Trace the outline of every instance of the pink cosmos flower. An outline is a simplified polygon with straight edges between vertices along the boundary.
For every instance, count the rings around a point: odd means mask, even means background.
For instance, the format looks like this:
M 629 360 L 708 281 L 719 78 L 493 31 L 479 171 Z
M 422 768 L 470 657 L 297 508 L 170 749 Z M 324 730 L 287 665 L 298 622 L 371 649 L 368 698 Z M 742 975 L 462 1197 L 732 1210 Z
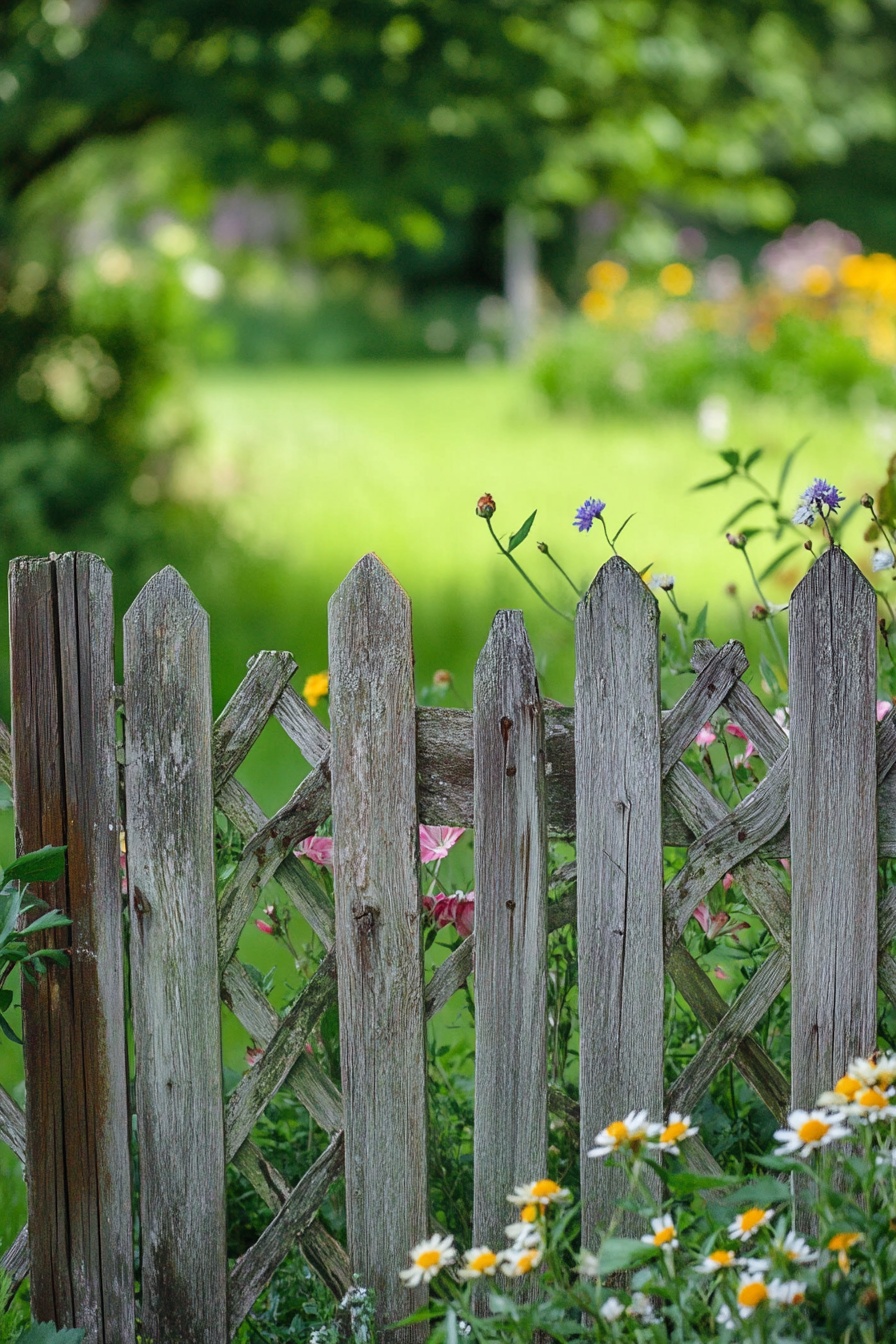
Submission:
M 464 893 L 459 891 L 451 895 L 438 894 L 423 897 L 423 906 L 433 917 L 439 929 L 451 923 L 463 939 L 467 937 L 474 931 L 475 917 L 475 892 Z
M 725 891 L 729 890 L 734 881 L 733 874 L 729 872 L 722 877 L 722 886 Z
M 269 935 L 273 935 L 275 931 L 272 925 L 271 925 L 265 921 L 259 919 L 255 921 L 256 927 L 263 933 Z
M 758 754 L 755 745 L 740 726 L 734 723 L 730 723 L 725 726 L 725 731 L 731 735 L 746 742 L 746 749 L 744 753 L 734 758 L 733 764 L 736 766 L 746 763 L 754 753 Z
M 719 965 L 717 965 L 712 972 L 713 977 L 721 981 L 731 981 L 731 976 Z
M 888 700 L 878 700 L 876 706 L 876 714 L 878 723 L 892 710 L 893 706 L 892 702 Z
M 716 735 L 713 731 L 710 723 L 708 721 L 698 732 L 694 740 L 695 745 L 699 747 L 707 747 L 716 741 Z
M 297 857 L 306 857 L 319 866 L 323 866 L 332 872 L 333 868 L 333 837 L 312 836 L 301 842 L 294 852 Z
M 729 926 L 731 915 L 724 910 L 712 915 L 704 902 L 700 902 L 694 910 L 693 915 L 709 939 L 716 939 L 723 931 L 728 935 L 734 935 L 738 932 L 749 928 L 748 923 L 742 922 Z
M 421 825 L 419 829 L 421 861 L 427 863 L 440 860 L 446 857 L 447 853 L 464 833 L 464 828 L 452 827 L 434 827 Z

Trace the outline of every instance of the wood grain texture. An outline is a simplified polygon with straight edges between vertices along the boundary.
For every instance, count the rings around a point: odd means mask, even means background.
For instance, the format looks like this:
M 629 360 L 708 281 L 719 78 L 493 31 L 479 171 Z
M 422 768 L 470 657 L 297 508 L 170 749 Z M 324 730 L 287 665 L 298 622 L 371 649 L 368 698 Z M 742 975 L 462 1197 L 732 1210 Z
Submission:
M 329 753 L 330 745 L 329 733 L 307 704 L 291 686 L 287 686 L 274 705 L 274 715 L 310 765 L 317 766 L 323 762 Z
M 710 658 L 700 670 L 696 679 L 674 706 L 663 718 L 662 743 L 663 777 L 667 775 L 672 767 L 693 742 L 698 732 L 730 693 L 749 664 L 741 644 L 736 641 L 731 641 Z
M 29 1274 L 30 1260 L 28 1229 L 26 1225 L 20 1232 L 0 1260 L 0 1267 L 10 1280 L 10 1291 L 6 1302 L 0 1295 L 0 1313 L 4 1312 L 21 1284 Z
M 231 1338 L 245 1318 L 259 1294 L 296 1239 L 307 1233 L 330 1184 L 339 1174 L 343 1159 L 343 1135 L 339 1133 L 305 1174 L 288 1196 L 257 1242 L 237 1261 L 230 1273 L 228 1289 L 228 1308 Z
M 124 1006 L 114 685 L 112 584 L 108 568 L 94 556 L 74 552 L 46 561 L 19 561 L 11 569 L 15 786 L 19 843 L 25 851 L 49 842 L 67 844 L 66 873 L 52 892 L 38 892 L 71 917 L 71 928 L 51 932 L 44 945 L 69 947 L 69 967 L 55 967 L 34 986 L 23 988 L 26 1079 L 29 1101 L 26 1123 L 32 1270 L 32 1300 L 37 1317 L 84 1329 L 86 1344 L 107 1344 L 133 1334 L 134 1318 L 128 1098 Z
M 12 779 L 11 734 L 5 723 L 0 719 L 0 781 L 11 787 Z
M 128 880 L 131 917 L 131 982 L 135 1048 L 137 1128 L 140 1155 L 143 1331 L 154 1344 L 223 1344 L 228 1338 L 224 1142 L 215 884 L 211 700 L 207 617 L 178 573 L 169 567 L 148 582 L 124 619 L 124 667 L 126 707 L 125 780 L 128 832 Z
M 397 1268 L 407 1263 L 408 1249 L 427 1234 L 425 1018 L 416 803 L 416 732 L 409 600 L 379 560 L 371 554 L 357 564 L 330 601 L 329 642 L 334 869 L 342 1086 L 345 1114 L 346 1199 L 349 1255 L 353 1273 L 375 1291 L 379 1324 L 391 1324 L 423 1305 L 426 1290 L 407 1291 L 398 1278 Z M 425 1325 L 399 1330 L 398 1342 L 423 1338 Z M 389 1217 L 383 1217 L 384 1195 L 389 1201 Z
M 747 732 L 763 760 L 769 765 L 774 764 L 787 745 L 787 735 L 751 689 L 742 680 L 738 680 L 724 700 L 733 720 Z M 718 652 L 715 645 L 708 639 L 694 640 L 694 654 L 691 661 L 695 671 L 701 673 Z
M 218 792 L 241 764 L 258 738 L 287 686 L 296 666 L 294 659 L 286 652 L 262 651 L 252 659 L 246 676 L 215 722 L 213 740 L 214 792 Z
M 852 1056 L 869 1053 L 876 1045 L 877 925 L 877 839 L 875 709 L 876 673 L 876 598 L 868 582 L 839 548 L 832 548 L 815 563 L 790 598 L 790 636 L 792 924 L 792 1104 L 807 1107 L 844 1072 Z
M 473 710 L 476 927 L 475 1023 L 476 1027 L 475 1075 L 473 1245 L 501 1245 L 507 1217 L 507 1195 L 518 1185 L 540 1179 L 547 1174 L 546 973 L 547 939 L 546 913 L 547 879 L 543 715 L 532 651 L 520 611 L 499 611 L 475 669 Z M 531 1298 L 531 1283 L 522 1285 L 521 1294 Z
M 625 1188 L 624 1174 L 586 1157 L 594 1137 L 606 1124 L 641 1106 L 658 1116 L 663 1104 L 663 865 L 661 819 L 661 729 L 659 671 L 659 615 L 656 601 L 641 578 L 627 563 L 615 557 L 602 567 L 576 613 L 576 784 L 580 1056 L 582 1216 L 583 1245 L 595 1245 L 597 1229 L 606 1227 Z
M 22 1109 L 2 1086 L 0 1086 L 0 1141 L 4 1142 L 21 1162 L 25 1163 L 26 1139 L 25 1117 Z

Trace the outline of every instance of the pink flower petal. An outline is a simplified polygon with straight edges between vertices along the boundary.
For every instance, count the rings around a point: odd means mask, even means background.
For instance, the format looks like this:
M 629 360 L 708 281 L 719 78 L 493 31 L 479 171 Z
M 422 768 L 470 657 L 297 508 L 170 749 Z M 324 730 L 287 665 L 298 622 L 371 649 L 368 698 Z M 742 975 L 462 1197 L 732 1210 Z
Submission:
M 708 933 L 711 917 L 709 910 L 705 903 L 701 901 L 695 908 L 693 912 L 693 916 L 697 921 L 704 933 Z
M 725 891 L 729 890 L 734 881 L 733 874 L 729 872 L 722 877 L 722 886 Z
M 323 866 L 332 872 L 333 868 L 333 837 L 312 836 L 301 842 L 294 851 L 296 856 L 307 858 L 319 866 Z
M 713 977 L 721 981 L 731 981 L 731 976 L 723 970 L 721 966 L 717 965 L 712 972 Z
M 256 927 L 263 933 L 269 935 L 274 935 L 274 928 L 267 922 L 260 920 L 256 920 L 255 923 Z
M 419 829 L 420 833 L 420 843 L 421 861 L 427 863 L 440 860 L 446 857 L 447 853 L 464 833 L 465 828 L 451 827 L 433 827 L 421 825 Z
M 878 700 L 876 706 L 876 714 L 878 723 L 892 710 L 893 706 L 892 702 L 888 700 Z
M 698 732 L 694 740 L 695 745 L 702 747 L 708 746 L 716 741 L 716 735 L 713 731 L 710 723 L 708 721 Z

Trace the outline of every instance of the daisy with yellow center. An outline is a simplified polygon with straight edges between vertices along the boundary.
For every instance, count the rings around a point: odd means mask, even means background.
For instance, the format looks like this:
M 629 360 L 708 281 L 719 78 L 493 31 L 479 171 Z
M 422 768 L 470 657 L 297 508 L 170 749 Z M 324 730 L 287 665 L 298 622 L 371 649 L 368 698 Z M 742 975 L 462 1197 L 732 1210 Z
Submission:
M 748 1241 L 761 1227 L 767 1225 L 774 1216 L 774 1210 L 755 1207 L 747 1210 L 737 1216 L 728 1228 L 728 1234 L 735 1239 L 744 1242 Z
M 885 1091 L 875 1086 L 868 1086 L 856 1092 L 852 1101 L 842 1108 L 843 1115 L 857 1121 L 871 1123 L 896 1117 L 896 1107 L 892 1103 L 892 1088 Z
M 678 1247 L 677 1232 L 670 1214 L 666 1214 L 651 1219 L 652 1232 L 641 1236 L 641 1242 L 663 1249 L 674 1249 Z
M 505 1226 L 505 1233 L 516 1249 L 543 1246 L 542 1225 L 519 1221 Z
M 784 1305 L 788 1306 L 801 1305 L 805 1300 L 805 1284 L 794 1280 L 783 1281 L 776 1278 L 768 1284 L 768 1298 L 778 1305 Z
M 414 1288 L 427 1283 L 442 1269 L 453 1263 L 457 1257 L 453 1236 L 441 1236 L 437 1234 L 417 1245 L 410 1251 L 411 1267 L 399 1272 L 399 1277 L 408 1288 Z
M 783 1241 L 779 1240 L 775 1242 L 774 1249 L 782 1256 L 794 1264 L 806 1265 L 811 1263 L 818 1259 L 818 1253 L 810 1248 L 809 1244 L 804 1239 L 792 1231 L 788 1231 Z
M 680 1151 L 678 1145 L 682 1141 L 697 1134 L 699 1128 L 695 1125 L 691 1125 L 691 1117 L 673 1111 L 669 1116 L 665 1126 L 661 1127 L 655 1139 L 651 1140 L 649 1146 L 657 1150 L 668 1152 L 674 1155 L 678 1155 Z
M 506 1277 L 513 1278 L 525 1276 L 538 1266 L 541 1261 L 543 1254 L 542 1246 L 519 1248 L 515 1247 L 500 1252 L 497 1258 L 500 1270 Z
M 849 1137 L 851 1131 L 841 1123 L 839 1115 L 816 1111 L 795 1110 L 788 1116 L 788 1127 L 775 1131 L 774 1137 L 782 1145 L 775 1150 L 775 1155 L 786 1155 L 797 1153 L 806 1158 L 815 1149 L 826 1146 L 837 1139 Z
M 496 1274 L 498 1257 L 490 1248 L 482 1246 L 472 1248 L 464 1253 L 464 1264 L 458 1271 L 458 1277 L 463 1280 L 470 1280 L 485 1276 L 492 1277 Z
M 302 695 L 308 705 L 314 709 L 321 699 L 327 697 L 329 693 L 329 672 L 325 671 L 309 675 L 304 684 Z
M 696 1268 L 698 1273 L 707 1274 L 714 1274 L 721 1270 L 736 1266 L 738 1262 L 734 1250 L 719 1248 L 709 1253 Z
M 614 1121 L 603 1129 L 595 1138 L 594 1145 L 587 1153 L 588 1157 L 602 1158 L 626 1149 L 636 1152 L 650 1139 L 654 1138 L 662 1127 L 648 1122 L 646 1110 L 630 1112 L 622 1121 Z
M 758 1307 L 768 1300 L 769 1296 L 768 1287 L 762 1275 L 741 1275 L 737 1295 L 737 1302 L 738 1312 L 742 1319 L 748 1319 Z
M 549 1179 L 541 1179 L 527 1185 L 516 1187 L 512 1195 L 507 1196 L 508 1201 L 522 1208 L 522 1221 L 533 1221 L 539 1208 L 546 1208 L 549 1204 L 566 1202 L 570 1197 L 570 1189 L 562 1188 L 555 1182 Z
M 822 1093 L 818 1100 L 818 1106 L 840 1106 L 852 1100 L 857 1092 L 861 1090 L 864 1085 L 862 1079 L 855 1076 L 851 1073 L 847 1073 L 840 1078 L 832 1091 Z
M 863 1240 L 863 1234 L 856 1232 L 842 1232 L 832 1236 L 827 1245 L 828 1249 L 837 1253 L 838 1265 L 844 1274 L 848 1273 L 850 1268 L 850 1262 L 848 1251 Z

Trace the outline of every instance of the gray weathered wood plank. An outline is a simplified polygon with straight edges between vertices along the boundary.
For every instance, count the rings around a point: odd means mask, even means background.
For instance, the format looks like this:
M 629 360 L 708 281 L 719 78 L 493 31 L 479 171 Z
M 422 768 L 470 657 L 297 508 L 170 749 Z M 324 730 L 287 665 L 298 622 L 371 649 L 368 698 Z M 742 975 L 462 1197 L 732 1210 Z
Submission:
M 0 780 L 10 787 L 12 780 L 11 735 L 4 721 L 0 720 Z
M 662 746 L 663 776 L 665 777 L 684 752 L 693 742 L 698 732 L 730 693 L 749 664 L 741 644 L 737 641 L 730 641 L 704 664 L 693 683 L 662 720 Z
M 334 872 L 342 1082 L 346 1122 L 346 1197 L 349 1255 L 353 1272 L 375 1291 L 379 1324 L 390 1324 L 422 1306 L 426 1290 L 407 1290 L 396 1276 L 409 1251 L 428 1231 L 426 1156 L 426 1064 L 423 967 L 416 803 L 415 719 L 410 603 L 378 558 L 368 554 L 353 569 L 330 601 L 329 645 Z M 399 1344 L 424 1336 L 425 1325 L 398 1331 Z M 389 1217 L 382 1216 L 384 1190 L 391 1192 Z
M 77 552 L 41 561 L 17 560 L 11 567 L 13 746 L 18 844 L 27 851 L 49 843 L 67 844 L 65 876 L 50 889 L 38 887 L 38 893 L 71 917 L 71 927 L 43 935 L 42 945 L 69 949 L 69 963 L 23 987 L 26 1083 L 29 1099 L 26 1121 L 33 1309 L 39 1318 L 85 1329 L 87 1344 L 107 1344 L 134 1332 L 132 1228 L 119 858 L 111 574 L 98 558 Z
M 10 1282 L 9 1295 L 5 1301 L 0 1295 L 0 1313 L 5 1311 L 19 1287 L 29 1273 L 30 1259 L 28 1227 L 25 1225 L 0 1260 L 0 1267 L 7 1276 Z
M 26 1128 L 24 1112 L 4 1088 L 0 1085 L 0 1141 L 4 1142 L 21 1162 L 25 1163 Z
M 500 1245 L 507 1218 L 506 1197 L 515 1187 L 547 1176 L 546 969 L 547 842 L 546 838 L 543 715 L 533 655 L 520 611 L 498 611 L 477 664 L 474 679 L 474 798 L 476 922 L 473 1244 Z
M 215 722 L 213 740 L 214 791 L 216 795 L 243 761 L 263 730 L 295 670 L 296 665 L 291 653 L 263 650 L 252 659 L 246 676 Z
M 659 614 L 656 600 L 636 571 L 616 556 L 602 567 L 576 613 L 576 781 L 578 920 L 583 1245 L 594 1245 L 597 1228 L 606 1227 L 625 1188 L 624 1174 L 586 1157 L 593 1138 L 606 1124 L 641 1106 L 657 1116 L 663 1105 L 663 863 L 661 821 L 661 728 L 659 671 Z
M 787 735 L 751 689 L 739 679 L 727 696 L 725 702 L 733 720 L 746 732 L 755 745 L 762 759 L 769 765 L 773 765 L 787 745 Z M 699 639 L 694 641 L 693 669 L 699 673 L 718 652 L 714 644 L 709 639 Z
M 818 559 L 793 593 L 790 604 L 791 816 L 792 886 L 792 1085 L 794 1106 L 808 1106 L 844 1072 L 852 1056 L 869 1053 L 876 1045 L 877 925 L 877 877 L 875 707 L 876 673 L 876 596 L 867 581 L 840 548 L 833 547 Z
M 235 1264 L 229 1275 L 227 1302 L 230 1325 L 230 1338 L 234 1335 L 266 1283 L 291 1247 L 294 1240 L 306 1234 L 331 1183 L 339 1174 L 343 1159 L 343 1134 L 338 1134 L 297 1184 L 258 1240 Z
M 224 1143 L 215 882 L 211 698 L 207 617 L 178 573 L 169 567 L 149 580 L 124 619 L 125 753 L 132 1002 L 136 1072 L 137 1133 L 140 1151 L 143 1331 L 156 1344 L 224 1344 L 228 1337 Z
M 316 767 L 326 759 L 330 748 L 330 736 L 328 731 L 293 687 L 287 686 L 274 706 L 274 714 L 280 724 L 311 766 Z

